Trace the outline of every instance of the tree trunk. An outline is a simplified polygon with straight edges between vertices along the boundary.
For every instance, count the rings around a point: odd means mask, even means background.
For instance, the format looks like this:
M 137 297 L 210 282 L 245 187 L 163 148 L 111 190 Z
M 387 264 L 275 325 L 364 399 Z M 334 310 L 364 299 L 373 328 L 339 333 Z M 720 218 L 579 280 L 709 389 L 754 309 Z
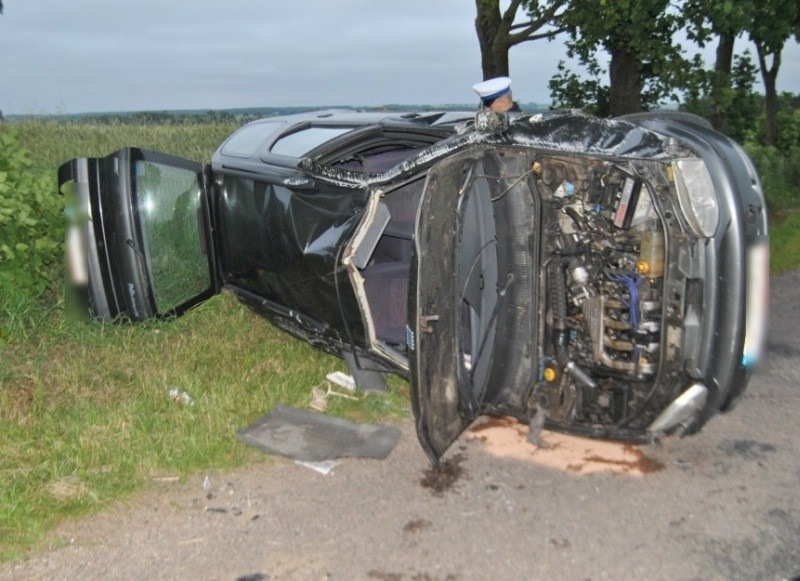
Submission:
M 628 49 L 610 49 L 611 58 L 609 69 L 610 84 L 609 91 L 609 108 L 611 117 L 632 113 L 642 112 L 641 94 L 643 88 L 641 75 L 639 69 L 639 62 L 636 54 Z
M 765 90 L 765 125 L 766 133 L 765 140 L 768 145 L 777 146 L 777 114 L 779 105 L 776 87 L 776 80 L 781 61 L 781 54 L 780 50 L 772 54 L 773 60 L 772 67 L 767 67 L 766 58 L 769 54 L 766 50 L 760 43 L 756 43 L 757 50 L 761 72 Z
M 509 45 L 508 32 L 502 26 L 502 18 L 499 5 L 499 0 L 476 0 L 477 15 L 475 25 L 480 47 L 482 72 L 484 80 L 500 76 L 509 76 L 509 61 L 508 57 Z
M 720 34 L 717 48 L 711 97 L 712 111 L 710 121 L 713 127 L 720 132 L 725 132 L 727 125 L 727 109 L 731 106 L 724 95 L 731 87 L 731 71 L 735 36 L 730 32 Z

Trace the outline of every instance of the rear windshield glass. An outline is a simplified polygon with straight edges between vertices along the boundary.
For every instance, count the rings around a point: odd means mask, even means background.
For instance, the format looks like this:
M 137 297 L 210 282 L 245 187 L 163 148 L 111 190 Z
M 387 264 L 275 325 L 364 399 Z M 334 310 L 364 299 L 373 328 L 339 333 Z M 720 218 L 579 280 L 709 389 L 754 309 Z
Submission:
M 275 154 L 292 157 L 300 157 L 324 143 L 338 136 L 353 130 L 353 127 L 309 127 L 292 133 L 280 138 L 271 148 L 271 152 Z

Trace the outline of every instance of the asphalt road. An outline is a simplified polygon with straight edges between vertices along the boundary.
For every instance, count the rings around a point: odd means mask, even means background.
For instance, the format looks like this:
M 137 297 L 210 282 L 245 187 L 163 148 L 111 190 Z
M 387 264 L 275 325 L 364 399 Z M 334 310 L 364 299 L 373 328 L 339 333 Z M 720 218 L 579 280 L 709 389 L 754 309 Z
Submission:
M 768 359 L 733 412 L 713 419 L 699 435 L 638 449 L 642 476 L 633 469 L 615 473 L 584 474 L 573 464 L 567 469 L 545 467 L 530 459 L 510 459 L 490 452 L 480 437 L 463 437 L 448 453 L 454 481 L 440 492 L 423 484 L 429 464 L 416 440 L 410 420 L 402 424 L 401 442 L 386 461 L 345 459 L 329 475 L 323 475 L 280 458 L 230 474 L 211 474 L 209 500 L 200 475 L 186 484 L 158 483 L 157 489 L 94 518 L 63 524 L 52 536 L 52 547 L 22 563 L 9 563 L 0 567 L 0 579 L 376 579 L 381 580 L 514 579 L 789 579 L 800 575 L 800 421 L 800 272 L 793 272 L 772 280 L 772 315 Z M 630 468 L 634 463 L 619 460 L 616 465 Z

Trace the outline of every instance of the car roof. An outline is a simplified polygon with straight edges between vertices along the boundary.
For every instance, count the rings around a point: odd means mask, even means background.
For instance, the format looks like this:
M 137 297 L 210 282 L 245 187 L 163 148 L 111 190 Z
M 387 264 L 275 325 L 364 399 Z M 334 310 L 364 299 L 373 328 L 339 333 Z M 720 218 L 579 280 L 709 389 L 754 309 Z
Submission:
M 228 137 L 218 149 L 213 158 L 213 165 L 217 166 L 233 164 L 240 165 L 263 164 L 268 157 L 275 165 L 292 166 L 306 153 L 345 133 L 371 126 L 383 126 L 412 131 L 436 128 L 446 131 L 448 127 L 469 121 L 475 116 L 473 111 L 428 111 L 418 112 L 396 111 L 358 111 L 346 109 L 325 109 L 289 115 L 263 118 L 244 125 Z M 270 153 L 277 142 L 312 127 L 320 134 L 311 137 L 309 141 L 289 148 L 284 160 L 274 159 Z

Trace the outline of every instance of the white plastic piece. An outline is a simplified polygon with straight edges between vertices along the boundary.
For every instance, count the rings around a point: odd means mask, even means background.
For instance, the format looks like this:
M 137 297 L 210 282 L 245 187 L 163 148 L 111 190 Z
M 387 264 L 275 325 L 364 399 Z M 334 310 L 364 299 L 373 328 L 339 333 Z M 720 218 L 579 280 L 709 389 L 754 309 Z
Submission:
M 318 461 L 307 461 L 295 460 L 295 464 L 311 469 L 323 475 L 329 475 L 340 462 L 339 460 L 331 459 Z
M 356 387 L 354 378 L 340 371 L 336 371 L 327 374 L 326 379 L 335 384 L 345 388 L 351 391 L 355 391 Z

